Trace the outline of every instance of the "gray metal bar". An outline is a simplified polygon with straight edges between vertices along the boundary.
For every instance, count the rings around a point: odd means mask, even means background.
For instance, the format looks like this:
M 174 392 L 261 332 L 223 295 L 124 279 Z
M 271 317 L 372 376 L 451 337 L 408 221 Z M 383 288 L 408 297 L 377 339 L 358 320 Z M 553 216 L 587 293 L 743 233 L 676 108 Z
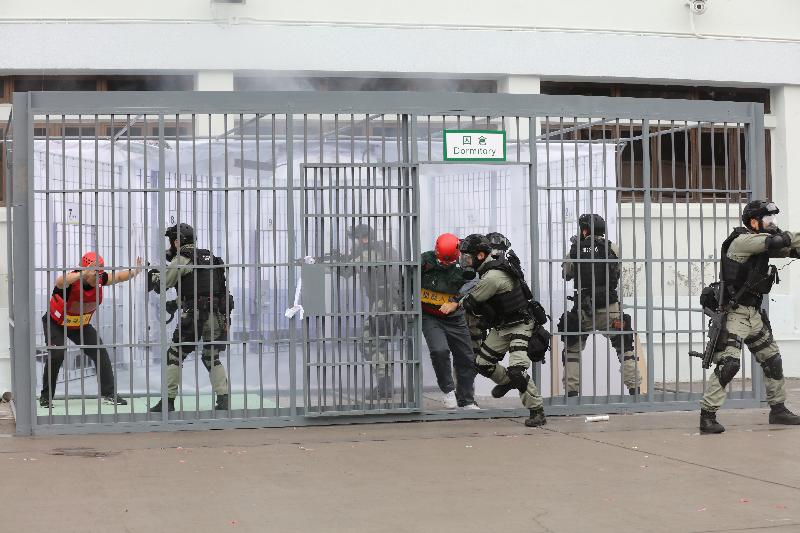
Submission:
M 536 129 L 537 116 L 527 117 L 528 123 L 528 137 L 529 159 L 528 171 L 529 189 L 529 225 L 530 247 L 531 273 L 529 284 L 535 300 L 540 302 L 539 239 L 539 212 L 538 157 Z M 542 380 L 542 364 L 531 363 L 532 378 L 541 394 Z M 551 364 L 554 359 L 551 353 Z
M 766 199 L 765 146 L 765 137 L 763 117 L 763 104 L 751 103 L 752 122 L 746 125 L 745 132 L 747 143 L 747 160 L 746 171 L 748 187 L 752 192 L 751 200 L 756 199 Z M 765 401 L 766 397 L 763 382 L 763 371 L 754 356 L 750 358 L 753 393 L 755 398 Z M 769 298 L 765 298 L 762 306 L 765 310 L 769 311 Z
M 159 271 L 163 274 L 159 277 L 160 289 L 159 293 L 160 325 L 160 342 L 159 347 L 161 355 L 161 369 L 160 376 L 162 409 L 161 414 L 162 423 L 166 424 L 169 420 L 167 384 L 167 347 L 168 343 L 166 329 L 166 323 L 163 319 L 166 305 L 166 283 L 165 279 L 166 267 L 166 259 L 164 253 L 159 253 Z M 166 182 L 164 124 L 164 114 L 158 114 L 158 138 L 159 142 L 158 157 L 158 221 L 159 235 L 164 235 L 166 230 L 165 224 L 166 210 L 166 197 L 165 188 Z
M 642 133 L 645 138 L 643 142 L 643 165 L 644 213 L 644 228 L 645 238 L 644 247 L 645 251 L 646 301 L 648 307 L 646 311 L 646 337 L 648 369 L 647 382 L 648 386 L 647 397 L 648 402 L 654 402 L 654 368 L 653 307 L 654 303 L 652 261 L 653 257 L 652 246 L 652 203 L 651 180 L 651 162 L 649 136 L 651 117 L 645 116 L 642 121 Z
M 13 388 L 16 411 L 16 435 L 32 435 L 36 422 L 36 411 L 34 399 L 35 377 L 35 361 L 32 350 L 34 335 L 34 310 L 32 304 L 34 300 L 34 286 L 30 267 L 34 264 L 33 247 L 28 244 L 33 226 L 33 199 L 32 195 L 33 171 L 33 137 L 32 116 L 30 112 L 30 95 L 15 92 L 13 96 L 13 109 L 12 126 L 14 135 L 12 184 L 9 188 L 11 194 L 6 201 L 7 208 L 11 211 L 13 224 L 11 245 L 14 252 L 8 270 L 14 273 L 14 284 L 9 294 L 13 294 L 13 342 L 11 348 L 11 358 L 13 362 Z
M 505 116 L 566 115 L 574 117 L 611 116 L 623 119 L 637 119 L 646 115 L 652 119 L 684 119 L 692 121 L 733 121 L 750 122 L 754 111 L 749 103 L 652 99 L 648 98 L 616 98 L 563 95 L 534 95 L 416 92 L 301 92 L 184 92 L 174 91 L 133 92 L 117 91 L 101 93 L 71 92 L 31 92 L 31 110 L 37 113 L 95 114 L 128 113 L 134 114 L 149 113 L 280 113 L 289 110 L 311 114 L 377 114 L 450 115 L 459 116 L 467 108 L 472 115 L 500 117 Z
M 287 217 L 287 233 L 288 237 L 287 248 L 287 257 L 289 261 L 288 269 L 289 297 L 293 298 L 296 288 L 296 268 L 294 263 L 295 249 L 295 236 L 294 185 L 294 160 L 293 143 L 286 143 Z M 297 352 L 297 342 L 296 338 L 297 328 L 294 319 L 290 319 L 288 327 L 289 331 L 289 382 L 291 392 L 290 397 L 290 412 L 292 417 L 298 416 L 296 392 L 297 388 Z M 291 112 L 291 106 L 286 112 L 286 138 L 293 138 L 293 128 L 294 116 Z

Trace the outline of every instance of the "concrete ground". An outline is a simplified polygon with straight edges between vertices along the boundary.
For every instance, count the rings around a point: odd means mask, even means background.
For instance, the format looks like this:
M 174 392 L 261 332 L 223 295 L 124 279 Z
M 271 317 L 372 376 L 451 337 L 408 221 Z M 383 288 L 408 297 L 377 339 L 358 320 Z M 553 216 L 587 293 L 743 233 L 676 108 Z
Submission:
M 571 532 L 590 533 L 611 531 L 652 532 L 800 532 L 800 427 L 769 426 L 765 409 L 722 411 L 719 418 L 729 428 L 723 435 L 701 436 L 697 433 L 698 412 L 625 415 L 612 415 L 608 422 L 586 423 L 583 417 L 551 417 L 544 429 L 527 429 L 520 419 L 511 419 L 146 434 L 28 437 L 12 437 L 13 420 L 0 420 L 0 474 L 3 486 L 1 532 L 268 532 L 399 532 Z M 800 411 L 800 381 L 792 380 L 790 406 Z

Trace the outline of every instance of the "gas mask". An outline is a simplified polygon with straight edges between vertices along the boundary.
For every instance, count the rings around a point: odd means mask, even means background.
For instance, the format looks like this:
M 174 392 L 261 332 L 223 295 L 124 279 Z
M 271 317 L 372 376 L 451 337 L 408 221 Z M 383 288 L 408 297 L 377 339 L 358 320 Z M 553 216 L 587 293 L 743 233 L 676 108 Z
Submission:
M 474 254 L 462 251 L 458 260 L 459 264 L 463 270 L 463 277 L 466 279 L 474 279 L 477 274 L 477 270 L 483 262 L 477 259 L 477 254 Z

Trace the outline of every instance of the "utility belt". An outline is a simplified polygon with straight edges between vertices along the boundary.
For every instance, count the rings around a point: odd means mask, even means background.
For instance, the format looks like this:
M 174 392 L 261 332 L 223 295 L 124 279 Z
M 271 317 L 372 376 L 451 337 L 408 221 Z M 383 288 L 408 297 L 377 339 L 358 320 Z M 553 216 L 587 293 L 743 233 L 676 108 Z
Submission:
M 756 307 L 760 307 L 763 301 L 763 294 L 755 294 L 750 292 L 746 292 L 746 293 L 739 297 L 737 304 L 741 306 Z
M 201 312 L 209 312 L 212 310 L 223 313 L 230 313 L 234 308 L 234 299 L 230 294 L 225 297 L 198 296 L 181 300 L 181 306 L 184 311 L 188 311 L 194 309 Z
M 567 299 L 573 301 L 576 309 L 579 308 L 586 312 L 591 312 L 597 309 L 603 309 L 608 307 L 612 304 L 619 302 L 619 298 L 616 290 L 600 290 L 593 293 L 586 289 L 581 289 L 581 291 L 576 290 L 573 296 L 568 296 Z
M 519 309 L 503 315 L 499 315 L 496 322 L 498 322 L 492 326 L 497 329 L 501 329 L 515 326 L 524 323 L 529 323 L 533 321 L 531 313 L 528 306 Z

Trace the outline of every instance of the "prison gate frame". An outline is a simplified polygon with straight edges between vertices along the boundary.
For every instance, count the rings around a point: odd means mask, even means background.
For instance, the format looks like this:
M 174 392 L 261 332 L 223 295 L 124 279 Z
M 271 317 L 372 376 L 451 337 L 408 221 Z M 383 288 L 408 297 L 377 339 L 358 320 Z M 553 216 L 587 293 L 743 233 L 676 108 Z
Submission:
M 590 336 L 581 365 L 581 395 L 568 398 L 562 387 L 559 348 L 532 369 L 549 415 L 613 413 L 696 409 L 706 374 L 686 352 L 704 346 L 706 322 L 696 298 L 701 287 L 715 279 L 721 244 L 748 199 L 766 195 L 762 104 L 570 96 L 373 92 L 299 93 L 131 92 L 109 93 L 14 93 L 12 126 L 13 166 L 6 184 L 9 218 L 9 298 L 13 382 L 18 434 L 149 431 L 238 427 L 267 427 L 402 420 L 433 420 L 527 415 L 516 398 L 488 399 L 489 383 L 476 378 L 482 411 L 445 410 L 429 399 L 433 386 L 421 327 L 419 255 L 434 246 L 429 237 L 457 226 L 461 232 L 504 231 L 519 255 L 535 295 L 552 315 L 547 326 L 559 343 L 582 332 L 554 330 L 574 288 L 559 275 L 580 212 L 599 212 L 608 222 L 610 239 L 619 245 L 622 276 L 619 290 L 622 310 L 631 317 L 638 352 L 644 356 L 641 394 L 627 395 L 613 348 L 599 335 Z M 102 406 L 92 365 L 68 342 L 62 393 L 55 394 L 55 407 L 40 408 L 37 399 L 41 365 L 51 357 L 40 326 L 55 276 L 72 270 L 87 248 L 105 254 L 109 273 L 132 268 L 137 254 L 164 272 L 164 228 L 185 221 L 198 228 L 198 242 L 224 258 L 236 304 L 220 358 L 229 375 L 230 410 L 214 409 L 199 355 L 186 360 L 175 413 L 148 413 L 147 406 L 166 397 L 166 351 L 170 344 L 165 293 L 148 295 L 141 278 L 108 289 L 95 318 L 112 361 L 117 391 L 130 400 L 128 406 Z M 445 161 L 441 139 L 444 129 L 505 131 L 506 161 Z M 763 400 L 761 369 L 752 359 L 729 389 L 728 407 L 757 407 Z M 357 258 L 350 253 L 351 232 L 362 222 L 371 228 L 369 252 Z M 381 371 L 392 384 L 389 398 L 371 397 Z M 689 141 L 703 134 L 712 136 L 712 154 L 700 154 Z M 35 135 L 36 125 L 62 124 L 61 136 Z M 138 134 L 135 125 L 157 125 L 158 137 Z M 304 317 L 283 315 L 294 302 L 303 306 Z M 615 334 L 609 325 L 593 324 L 599 332 Z M 386 354 L 365 356 L 367 344 Z

